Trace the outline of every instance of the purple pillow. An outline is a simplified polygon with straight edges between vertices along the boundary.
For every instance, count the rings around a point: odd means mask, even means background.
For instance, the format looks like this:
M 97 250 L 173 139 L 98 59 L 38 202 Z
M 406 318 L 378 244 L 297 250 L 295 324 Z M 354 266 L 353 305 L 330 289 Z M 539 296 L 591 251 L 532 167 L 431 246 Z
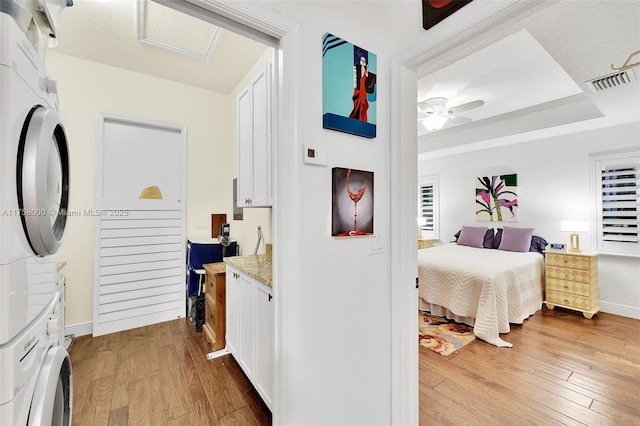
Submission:
M 502 233 L 502 237 L 498 249 L 503 251 L 524 252 L 529 252 L 531 245 L 534 228 L 518 228 L 505 226 Z
M 488 230 L 486 227 L 473 227 L 463 226 L 461 230 L 460 235 L 457 241 L 457 244 L 462 245 L 479 248 L 482 248 L 483 246 L 485 236 Z
M 483 241 L 482 247 L 490 249 L 493 248 L 494 242 L 494 233 L 493 228 L 488 228 L 484 236 Z M 461 233 L 460 229 L 455 235 L 454 233 L 455 241 L 457 242 L 459 237 Z

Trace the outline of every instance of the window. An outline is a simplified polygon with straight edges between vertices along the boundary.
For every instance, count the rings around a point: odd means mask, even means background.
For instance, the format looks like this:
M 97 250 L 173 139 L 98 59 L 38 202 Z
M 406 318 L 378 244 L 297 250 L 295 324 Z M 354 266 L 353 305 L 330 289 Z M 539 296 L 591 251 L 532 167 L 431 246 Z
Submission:
M 439 239 L 439 221 L 438 198 L 438 176 L 425 176 L 419 178 L 418 185 L 418 219 L 422 237 L 429 239 Z
M 638 231 L 640 204 L 640 152 L 630 152 L 595 156 L 591 158 L 591 168 L 594 177 L 593 181 L 594 195 L 596 202 L 595 232 L 598 251 L 605 254 L 613 254 L 635 256 L 640 256 L 639 229 Z

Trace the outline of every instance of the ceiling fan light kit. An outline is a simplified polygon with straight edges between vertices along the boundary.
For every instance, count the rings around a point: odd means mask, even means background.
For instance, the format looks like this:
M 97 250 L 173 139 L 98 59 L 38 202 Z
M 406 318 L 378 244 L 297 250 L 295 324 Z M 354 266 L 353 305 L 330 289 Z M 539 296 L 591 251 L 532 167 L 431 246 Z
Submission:
M 447 109 L 447 105 L 448 99 L 443 97 L 434 97 L 418 103 L 418 106 L 423 117 L 419 118 L 426 129 L 430 131 L 436 131 L 442 129 L 447 122 L 453 118 L 457 125 L 471 121 L 472 120 L 464 117 L 456 116 L 455 114 L 475 108 L 484 105 L 484 101 L 478 100 Z
M 444 115 L 431 114 L 422 120 L 422 123 L 425 128 L 430 131 L 440 130 L 444 125 L 451 117 Z

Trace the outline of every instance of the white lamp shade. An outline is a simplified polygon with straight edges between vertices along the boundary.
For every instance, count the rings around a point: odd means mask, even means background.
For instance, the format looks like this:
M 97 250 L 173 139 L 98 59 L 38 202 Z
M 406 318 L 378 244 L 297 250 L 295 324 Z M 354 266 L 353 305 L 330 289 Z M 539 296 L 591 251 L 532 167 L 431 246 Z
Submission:
M 588 221 L 580 220 L 561 220 L 561 232 L 588 232 Z
M 444 125 L 450 118 L 450 116 L 433 114 L 423 119 L 422 123 L 425 128 L 430 131 L 440 130 Z

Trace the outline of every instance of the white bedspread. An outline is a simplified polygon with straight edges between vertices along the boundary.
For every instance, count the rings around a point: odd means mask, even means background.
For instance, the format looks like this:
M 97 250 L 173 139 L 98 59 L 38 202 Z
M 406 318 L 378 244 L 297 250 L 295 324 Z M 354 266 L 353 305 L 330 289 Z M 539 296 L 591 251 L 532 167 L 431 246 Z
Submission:
M 437 305 L 445 308 L 456 316 L 474 318 L 474 332 L 477 337 L 496 346 L 510 347 L 513 345 L 501 339 L 498 333 L 508 333 L 510 329 L 509 323 L 520 323 L 542 308 L 543 293 L 544 261 L 540 253 L 520 253 L 490 249 L 483 249 L 463 246 L 452 243 L 428 249 L 418 250 L 419 288 L 420 306 Z

